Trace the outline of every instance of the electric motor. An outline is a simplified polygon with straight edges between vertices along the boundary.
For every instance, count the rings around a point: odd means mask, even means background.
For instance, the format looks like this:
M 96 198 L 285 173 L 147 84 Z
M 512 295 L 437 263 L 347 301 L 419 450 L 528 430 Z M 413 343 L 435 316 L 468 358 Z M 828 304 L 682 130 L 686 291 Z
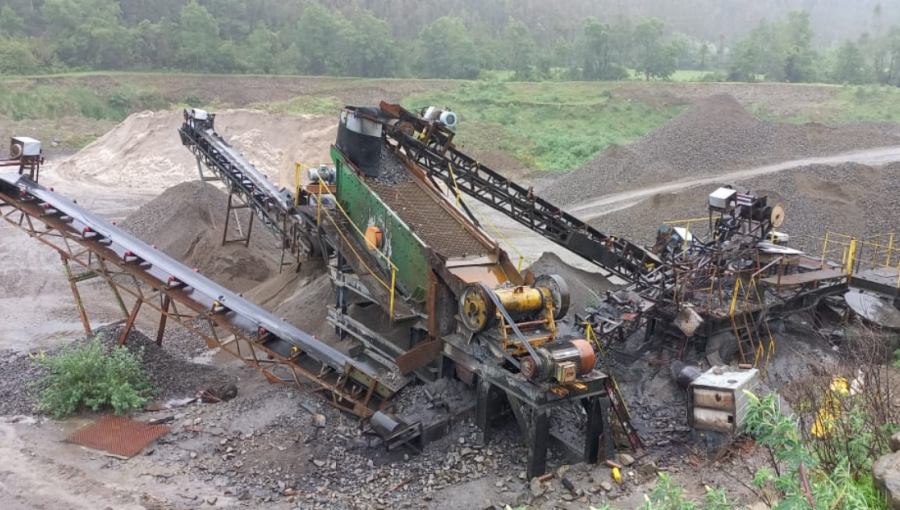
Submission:
M 548 343 L 536 349 L 536 353 L 542 362 L 542 367 L 538 371 L 538 365 L 531 356 L 523 358 L 520 363 L 520 371 L 527 379 L 537 381 L 555 381 L 561 383 L 574 382 L 577 378 L 593 371 L 596 360 L 596 356 L 589 342 L 583 339 Z

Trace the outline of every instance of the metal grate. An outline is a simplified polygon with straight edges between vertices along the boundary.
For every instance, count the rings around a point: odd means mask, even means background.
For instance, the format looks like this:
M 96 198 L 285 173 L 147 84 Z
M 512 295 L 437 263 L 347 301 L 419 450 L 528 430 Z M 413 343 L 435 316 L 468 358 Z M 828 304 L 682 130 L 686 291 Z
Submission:
M 450 259 L 475 257 L 487 255 L 491 251 L 462 225 L 460 220 L 446 210 L 437 202 L 438 198 L 432 196 L 413 181 L 409 181 L 389 186 L 368 178 L 366 183 L 426 244 L 440 254 Z
M 91 448 L 106 451 L 115 455 L 128 458 L 132 457 L 156 439 L 170 430 L 169 426 L 159 425 L 152 425 L 122 416 L 106 415 L 93 424 L 80 429 L 68 438 L 70 442 Z

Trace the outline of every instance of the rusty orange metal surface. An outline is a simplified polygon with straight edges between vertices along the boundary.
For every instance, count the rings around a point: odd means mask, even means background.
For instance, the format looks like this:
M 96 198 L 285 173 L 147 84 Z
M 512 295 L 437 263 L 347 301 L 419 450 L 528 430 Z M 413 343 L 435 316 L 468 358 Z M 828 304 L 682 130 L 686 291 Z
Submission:
M 158 438 L 170 430 L 169 426 L 161 425 L 152 425 L 123 416 L 106 415 L 93 424 L 80 429 L 69 437 L 67 441 L 91 448 L 105 451 L 115 455 L 128 458 L 132 457 Z

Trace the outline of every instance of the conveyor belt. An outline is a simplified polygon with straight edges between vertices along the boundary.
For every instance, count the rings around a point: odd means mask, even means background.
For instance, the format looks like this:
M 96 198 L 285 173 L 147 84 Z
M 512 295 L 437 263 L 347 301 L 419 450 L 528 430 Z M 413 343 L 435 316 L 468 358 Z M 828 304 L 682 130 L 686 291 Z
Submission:
M 376 368 L 347 356 L 178 262 L 83 208 L 72 201 L 31 181 L 28 177 L 6 172 L 0 175 L 0 206 L 12 206 L 13 210 L 3 212 L 3 218 L 91 270 L 95 270 L 91 256 L 118 267 L 152 289 L 200 314 L 213 325 L 224 328 L 236 337 L 241 337 L 258 346 L 275 361 L 295 365 L 309 381 L 333 392 L 336 400 L 354 401 L 357 414 L 371 414 L 357 404 L 359 395 L 369 393 L 366 404 L 375 403 L 372 393 L 386 399 L 397 390 L 378 380 L 382 376 Z M 47 224 L 47 230 L 38 230 L 33 219 Z M 253 360 L 241 358 L 249 364 L 260 363 L 254 354 Z M 63 245 L 54 244 L 51 239 L 63 238 Z M 144 297 L 138 284 L 138 297 Z M 90 257 L 82 261 L 86 252 Z
M 308 254 L 311 250 L 311 246 L 303 233 L 311 229 L 304 217 L 295 210 L 294 204 L 295 196 L 285 188 L 280 190 L 259 170 L 221 137 L 214 129 L 212 115 L 205 119 L 195 119 L 186 111 L 185 120 L 179 131 L 182 141 L 197 157 L 199 162 L 203 163 L 219 177 L 226 186 L 229 192 L 239 195 L 267 227 L 278 237 L 284 240 L 285 247 L 294 252 L 301 251 Z

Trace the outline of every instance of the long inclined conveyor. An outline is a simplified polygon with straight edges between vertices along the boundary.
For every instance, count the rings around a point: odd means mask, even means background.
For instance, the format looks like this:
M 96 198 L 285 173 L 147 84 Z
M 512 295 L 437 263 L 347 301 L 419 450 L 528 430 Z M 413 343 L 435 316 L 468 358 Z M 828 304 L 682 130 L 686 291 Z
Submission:
M 604 300 L 605 310 L 613 312 L 592 321 L 600 338 L 612 335 L 625 336 L 639 329 L 649 317 L 648 312 L 656 307 L 660 299 L 674 285 L 674 272 L 672 267 L 664 263 L 653 253 L 631 242 L 602 232 L 534 194 L 532 190 L 510 180 L 456 149 L 452 142 L 452 133 L 444 132 L 415 115 L 396 105 L 381 103 L 381 110 L 387 117 L 370 117 L 370 119 L 383 125 L 387 143 L 394 145 L 410 160 L 422 169 L 432 179 L 440 179 L 448 189 L 465 193 L 520 223 L 534 232 L 593 263 L 626 281 L 626 293 L 610 293 Z
M 366 363 L 349 357 L 200 274 L 83 208 L 69 199 L 32 181 L 26 176 L 8 173 L 0 175 L 0 213 L 5 220 L 60 252 L 65 262 L 70 260 L 105 279 L 117 289 L 134 297 L 137 302 L 126 328 L 130 327 L 142 303 L 157 309 L 165 316 L 200 334 L 211 348 L 219 347 L 261 371 L 272 381 L 306 387 L 312 386 L 331 394 L 330 399 L 335 406 L 363 417 L 370 416 L 399 389 L 400 381 L 392 384 L 393 374 L 385 373 Z
M 309 229 L 310 219 L 306 217 L 295 208 L 293 192 L 284 189 L 280 189 L 214 130 L 214 115 L 200 110 L 185 111 L 185 121 L 179 130 L 182 143 L 194 153 L 198 161 L 198 166 L 202 163 L 213 172 L 224 184 L 229 194 L 229 206 L 232 195 L 238 195 L 253 212 L 278 238 L 283 240 L 284 247 L 292 252 L 310 253 L 313 248 L 303 233 Z

